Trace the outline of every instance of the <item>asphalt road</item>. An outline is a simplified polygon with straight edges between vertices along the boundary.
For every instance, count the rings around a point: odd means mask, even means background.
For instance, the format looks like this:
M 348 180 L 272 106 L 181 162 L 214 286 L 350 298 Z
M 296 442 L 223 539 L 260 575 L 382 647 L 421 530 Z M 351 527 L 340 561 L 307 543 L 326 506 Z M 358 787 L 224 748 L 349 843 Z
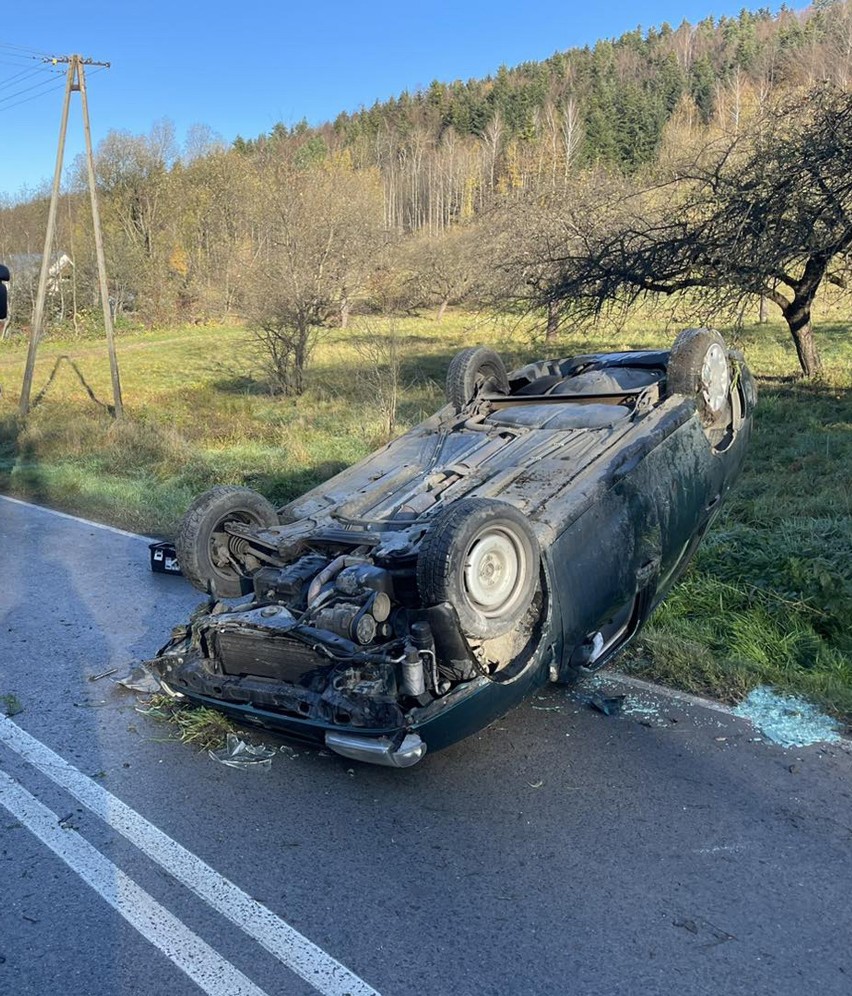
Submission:
M 763 742 L 743 720 L 674 699 L 644 695 L 645 712 L 606 718 L 563 689 L 549 689 L 479 735 L 404 771 L 370 768 L 316 750 L 277 754 L 270 770 L 231 770 L 166 737 L 168 730 L 136 711 L 137 697 L 106 679 L 87 678 L 152 654 L 199 599 L 182 579 L 149 574 L 144 541 L 0 498 L 0 695 L 15 693 L 24 711 L 0 721 L 0 994 L 258 994 L 586 994 L 845 994 L 852 992 L 852 755 L 848 745 L 785 750 Z

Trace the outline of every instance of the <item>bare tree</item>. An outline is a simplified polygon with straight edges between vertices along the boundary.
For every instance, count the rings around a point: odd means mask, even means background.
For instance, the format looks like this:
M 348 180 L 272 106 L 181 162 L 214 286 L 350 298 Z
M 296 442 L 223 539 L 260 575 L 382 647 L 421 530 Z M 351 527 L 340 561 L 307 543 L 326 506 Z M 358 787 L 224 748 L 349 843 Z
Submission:
M 400 337 L 397 327 L 392 324 L 384 331 L 379 331 L 368 323 L 364 323 L 358 334 L 353 337 L 353 346 L 363 365 L 357 375 L 357 380 L 363 391 L 367 404 L 377 412 L 381 420 L 381 443 L 387 442 L 394 436 L 397 424 L 399 402 L 403 389 L 402 367 L 404 340 Z
M 284 394 L 300 394 L 304 388 L 304 374 L 319 332 L 341 308 L 341 300 L 357 290 L 380 243 L 382 208 L 379 180 L 370 171 L 354 172 L 348 163 L 327 163 L 302 169 L 274 154 L 258 164 L 251 191 L 255 210 L 253 224 L 257 249 L 245 290 L 247 313 L 265 356 L 273 389 Z
M 845 88 L 849 86 L 852 69 L 852 3 L 846 2 L 838 2 L 833 4 L 830 11 L 834 27 L 829 53 L 833 66 L 833 75 L 838 85 Z
M 437 304 L 436 321 L 441 321 L 449 304 L 461 302 L 474 290 L 482 268 L 481 259 L 481 233 L 471 225 L 448 230 L 440 236 L 422 236 L 410 244 L 407 255 L 419 292 L 418 296 L 424 303 Z
M 144 297 L 148 318 L 158 318 L 172 313 L 173 298 L 168 289 L 168 260 L 172 241 L 170 229 L 175 216 L 174 205 L 169 203 L 169 170 L 176 157 L 175 131 L 169 121 L 155 123 L 148 135 L 135 135 L 125 131 L 110 131 L 96 149 L 95 174 L 101 193 L 101 213 L 107 236 L 105 240 L 111 295 L 117 308 L 139 296 Z M 72 168 L 75 189 L 85 187 L 85 165 L 82 157 L 77 157 Z M 94 254 L 83 251 L 88 261 Z
M 564 177 L 566 182 L 571 167 L 579 149 L 583 138 L 581 117 L 577 103 L 573 97 L 569 97 L 565 102 L 562 112 L 561 130 L 562 134 L 564 159 Z
M 186 164 L 195 160 L 224 152 L 227 148 L 227 144 L 222 136 L 205 123 L 197 123 L 190 125 L 185 136 L 182 159 Z
M 488 123 L 484 131 L 483 140 L 486 151 L 489 180 L 489 190 L 493 195 L 496 185 L 497 166 L 502 148 L 504 136 L 504 126 L 502 116 L 497 109 Z
M 676 164 L 668 175 L 634 188 L 612 178 L 608 192 L 599 188 L 596 202 L 585 178 L 585 192 L 566 199 L 558 216 L 531 237 L 516 239 L 517 249 L 509 248 L 509 270 L 515 269 L 515 285 L 524 284 L 527 299 L 540 307 L 559 308 L 560 317 L 592 317 L 615 306 L 629 305 L 642 295 L 701 295 L 709 308 L 763 296 L 778 306 L 786 321 L 804 374 L 817 375 L 822 365 L 812 329 L 812 305 L 824 281 L 845 287 L 852 253 L 852 93 L 824 85 L 777 107 L 756 134 L 726 141 L 722 148 L 709 148 L 692 162 Z

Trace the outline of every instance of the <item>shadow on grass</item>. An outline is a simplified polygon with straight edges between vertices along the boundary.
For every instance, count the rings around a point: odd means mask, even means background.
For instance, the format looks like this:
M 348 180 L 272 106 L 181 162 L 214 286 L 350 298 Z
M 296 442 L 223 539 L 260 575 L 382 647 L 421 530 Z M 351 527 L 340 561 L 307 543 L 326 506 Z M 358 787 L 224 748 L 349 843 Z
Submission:
M 121 447 L 90 454 L 98 481 L 108 487 L 103 495 L 97 488 L 79 493 L 62 489 L 55 472 L 68 459 L 54 454 L 40 454 L 38 438 L 29 438 L 24 425 L 16 416 L 0 416 L 0 493 L 13 494 L 44 505 L 91 517 L 133 530 L 142 528 L 172 536 L 190 500 L 208 488 L 223 483 L 241 484 L 261 492 L 276 506 L 283 506 L 346 468 L 348 463 L 337 460 L 318 461 L 312 465 L 296 469 L 283 466 L 280 470 L 254 472 L 250 469 L 224 475 L 212 461 L 198 460 L 187 464 L 166 479 L 151 476 L 149 465 L 157 454 L 144 449 L 141 453 L 143 460 L 134 459 L 140 443 L 131 436 Z M 111 482 L 119 484 L 120 498 L 114 499 L 109 488 Z M 123 425 L 129 427 L 129 420 L 125 418 Z
M 333 363 L 312 363 L 305 372 L 308 395 L 313 389 L 327 392 L 351 401 L 363 401 L 367 379 L 373 372 L 369 364 L 356 356 L 342 364 L 339 360 Z M 413 387 L 430 381 L 443 384 L 449 364 L 454 355 L 455 351 L 441 354 L 425 353 L 421 356 L 402 358 L 400 365 L 400 379 L 404 385 Z M 279 400 L 293 400 L 285 395 L 275 391 L 269 379 L 261 374 L 257 376 L 236 374 L 215 380 L 211 385 L 214 390 L 222 394 L 232 395 L 265 396 Z M 426 344 L 434 344 L 427 337 L 416 336 L 405 339 L 407 348 L 413 339 Z M 353 342 L 357 342 L 359 337 L 353 337 Z
M 277 507 L 285 505 L 344 470 L 348 464 L 338 461 L 325 461 L 308 468 L 284 471 L 280 473 L 246 474 L 243 480 L 244 484 L 262 493 Z
M 337 364 L 316 365 L 308 371 L 308 394 L 312 391 L 333 395 L 354 404 L 369 405 L 377 370 L 358 358 L 354 358 L 344 366 Z M 405 356 L 400 359 L 399 378 L 403 394 L 423 388 L 437 388 L 443 391 L 449 365 L 458 350 L 435 353 L 430 352 L 416 357 Z M 519 365 L 514 355 L 508 351 L 500 351 L 508 370 Z M 441 406 L 439 400 L 435 408 Z
M 50 493 L 40 468 L 37 450 L 33 443 L 26 439 L 21 420 L 15 415 L 8 415 L 0 418 L 0 493 L 17 493 L 37 502 L 47 504 L 50 500 Z
M 256 378 L 249 375 L 235 375 L 214 381 L 211 386 L 217 391 L 224 394 L 237 395 L 263 396 L 272 394 L 268 381 L 262 378 Z
M 409 334 L 407 333 L 399 337 L 401 345 L 405 347 L 412 346 L 424 345 L 428 347 L 434 345 L 435 340 L 434 336 L 418 334 Z M 368 333 L 354 333 L 346 337 L 346 342 L 355 346 L 369 341 L 375 338 Z
M 833 340 L 841 340 L 845 343 L 848 340 L 850 332 L 850 326 L 848 322 L 817 322 L 814 326 L 814 331 L 817 342 L 824 339 Z

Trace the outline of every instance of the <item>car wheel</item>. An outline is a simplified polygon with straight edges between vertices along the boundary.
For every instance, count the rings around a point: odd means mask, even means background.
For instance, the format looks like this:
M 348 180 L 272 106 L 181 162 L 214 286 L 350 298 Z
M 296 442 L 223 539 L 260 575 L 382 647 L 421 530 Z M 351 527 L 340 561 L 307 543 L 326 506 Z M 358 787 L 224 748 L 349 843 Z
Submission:
M 499 355 L 493 350 L 486 347 L 478 346 L 465 349 L 456 354 L 449 365 L 446 383 L 446 391 L 447 399 L 458 411 L 474 399 L 479 392 L 484 389 L 504 394 L 509 394 L 509 384 L 506 369 Z
M 455 502 L 437 515 L 421 546 L 417 567 L 418 590 L 424 605 L 433 605 L 448 602 L 455 608 L 464 633 L 476 639 L 490 639 L 510 632 L 526 614 L 536 593 L 539 578 L 540 556 L 538 542 L 525 517 L 515 507 L 500 501 L 482 498 L 466 498 Z
M 241 594 L 240 580 L 241 574 L 230 555 L 225 525 L 230 522 L 238 522 L 261 528 L 278 525 L 278 517 L 275 509 L 269 501 L 258 493 L 248 488 L 232 486 L 217 486 L 200 495 L 187 510 L 175 540 L 176 553 L 182 572 L 196 588 L 207 592 L 211 583 L 215 595 L 222 597 L 235 597 Z
M 727 348 L 723 338 L 717 331 L 706 328 L 693 328 L 682 331 L 676 338 L 670 354 L 667 373 L 667 394 L 682 394 L 695 399 L 696 408 L 703 424 L 707 427 L 718 427 L 728 423 L 730 416 L 730 392 L 732 380 Z

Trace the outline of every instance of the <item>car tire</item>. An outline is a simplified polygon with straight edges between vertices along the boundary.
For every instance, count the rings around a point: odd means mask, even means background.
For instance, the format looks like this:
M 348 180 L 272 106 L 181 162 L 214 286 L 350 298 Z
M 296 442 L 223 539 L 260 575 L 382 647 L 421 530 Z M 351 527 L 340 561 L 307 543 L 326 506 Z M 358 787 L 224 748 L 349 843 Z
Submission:
M 476 497 L 461 499 L 437 514 L 421 546 L 417 566 L 418 591 L 424 606 L 450 602 L 457 614 L 463 631 L 469 638 L 491 639 L 510 632 L 527 613 L 538 588 L 540 568 L 540 552 L 538 542 L 527 520 L 517 508 L 501 501 Z
M 678 394 L 693 398 L 700 418 L 705 427 L 713 428 L 725 425 L 730 420 L 730 391 L 732 382 L 731 367 L 726 344 L 719 332 L 708 328 L 690 328 L 679 333 L 672 347 L 667 370 L 667 393 L 671 395 Z
M 446 397 L 458 412 L 473 400 L 481 390 L 486 389 L 496 393 L 509 394 L 508 377 L 505 366 L 497 353 L 488 347 L 477 346 L 464 349 L 455 355 L 449 365 L 446 383 Z
M 194 587 L 202 591 L 212 590 L 218 597 L 236 597 L 241 594 L 240 573 L 225 557 L 224 527 L 227 522 L 239 522 L 261 528 L 277 525 L 279 520 L 275 509 L 266 498 L 249 488 L 233 486 L 217 486 L 200 495 L 187 510 L 175 540 L 177 558 L 182 571 Z

